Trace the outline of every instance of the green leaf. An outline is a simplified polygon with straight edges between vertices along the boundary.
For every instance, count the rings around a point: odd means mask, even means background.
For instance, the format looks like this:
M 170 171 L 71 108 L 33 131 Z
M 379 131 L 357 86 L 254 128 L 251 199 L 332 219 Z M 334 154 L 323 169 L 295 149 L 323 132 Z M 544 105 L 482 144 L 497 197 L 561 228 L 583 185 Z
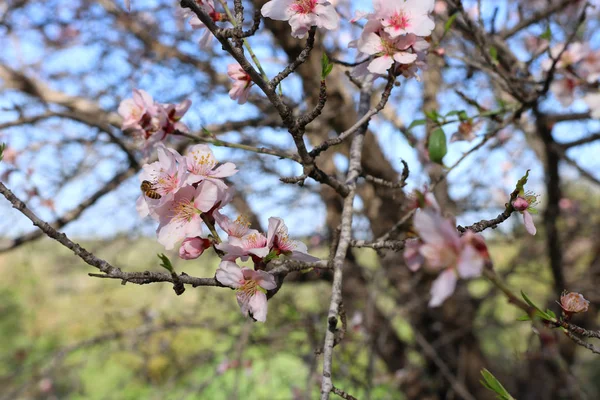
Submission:
M 162 253 L 161 254 L 157 254 L 157 255 L 161 261 L 161 262 L 160 266 L 166 269 L 170 272 L 173 273 L 174 271 L 174 269 L 170 260 L 167 256 Z
M 552 34 L 549 24 L 546 29 L 539 38 L 541 39 L 550 40 L 551 40 L 552 36 Z
M 440 116 L 437 110 L 431 110 L 429 111 L 425 111 L 425 114 L 427 117 L 429 119 L 436 122 L 439 120 Z
M 329 75 L 333 68 L 333 64 L 331 63 L 330 62 L 328 57 L 326 53 L 323 53 L 322 60 L 321 59 L 322 69 L 322 73 L 321 78 L 324 79 Z
M 515 191 L 519 194 L 523 195 L 524 193 L 524 186 L 527 182 L 528 181 L 528 177 L 530 170 L 528 169 L 523 177 L 518 180 Z
M 417 126 L 423 125 L 427 123 L 427 120 L 425 119 L 416 119 L 418 120 L 413 120 L 412 122 L 407 129 L 409 130 Z
M 5 143 L 1 143 L 0 146 L 0 162 L 2 161 L 3 157 L 3 153 L 6 147 L 6 144 Z
M 524 315 L 522 316 L 518 318 L 517 317 L 517 321 L 530 321 L 531 319 L 532 318 L 528 315 Z
M 493 45 L 491 48 L 490 46 L 489 53 L 491 58 L 494 65 L 498 65 L 498 57 L 497 50 Z
M 430 160 L 439 164 L 442 164 L 442 160 L 447 153 L 447 149 L 446 136 L 444 132 L 441 128 L 436 128 L 431 134 L 429 138 L 428 147 L 429 154 Z
M 555 319 L 556 319 L 556 315 L 552 310 L 548 309 L 547 309 L 545 313 L 549 316 Z
M 481 374 L 484 379 L 480 381 L 483 386 L 497 394 L 497 398 L 503 400 L 515 400 L 502 385 L 493 374 L 486 369 L 482 369 Z
M 448 32 L 451 27 L 458 16 L 458 14 L 460 13 L 456 12 L 449 17 L 444 26 L 444 35 Z

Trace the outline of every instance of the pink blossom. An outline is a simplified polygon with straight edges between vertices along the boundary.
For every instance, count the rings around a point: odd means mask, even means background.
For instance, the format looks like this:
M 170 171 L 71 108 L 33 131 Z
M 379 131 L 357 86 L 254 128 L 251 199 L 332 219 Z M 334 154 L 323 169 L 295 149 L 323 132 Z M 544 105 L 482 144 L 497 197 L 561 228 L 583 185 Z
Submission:
M 314 262 L 319 260 L 319 258 L 309 255 L 306 245 L 302 242 L 290 239 L 288 235 L 288 229 L 284 222 L 281 218 L 271 217 L 269 220 L 267 239 L 267 244 L 271 252 L 273 252 L 278 255 L 282 254 L 289 257 L 291 259 L 307 262 Z
M 571 315 L 576 313 L 587 312 L 590 302 L 584 298 L 582 294 L 575 292 L 570 292 L 564 291 L 561 296 L 560 301 L 560 305 L 566 315 L 570 317 Z
M 185 239 L 182 243 L 179 250 L 179 257 L 186 260 L 196 259 L 202 255 L 205 249 L 209 248 L 211 244 L 210 240 L 199 237 L 194 237 Z
M 461 237 L 449 220 L 443 218 L 439 212 L 430 208 L 418 210 L 414 218 L 414 226 L 420 237 L 421 242 L 415 241 L 408 243 L 404 255 L 411 270 L 416 270 L 423 264 L 429 272 L 441 272 L 432 285 L 429 306 L 436 307 L 442 304 L 454 291 L 458 277 L 465 279 L 480 276 L 485 262 L 489 260 L 489 255 L 482 237 L 470 231 L 466 233 Z
M 277 287 L 274 277 L 270 274 L 264 271 L 257 271 L 247 268 L 240 269 L 234 262 L 228 261 L 222 261 L 217 269 L 215 277 L 217 281 L 226 286 L 236 289 L 236 297 L 243 315 L 248 316 L 257 321 L 265 322 L 267 314 L 267 302 L 266 291 L 274 289 Z
M 180 121 L 185 114 L 191 106 L 191 101 L 186 99 L 182 102 L 178 104 L 166 104 L 162 105 L 164 111 L 166 115 L 166 122 L 163 128 L 164 134 L 169 134 L 177 132 L 189 133 L 189 128 L 185 124 Z
M 575 98 L 575 92 L 579 85 L 580 84 L 578 79 L 568 75 L 566 75 L 560 79 L 554 79 L 550 85 L 550 90 L 556 97 L 563 107 L 567 107 L 571 105 Z
M 519 212 L 523 215 L 524 224 L 526 229 L 529 234 L 534 235 L 536 234 L 536 228 L 534 224 L 533 219 L 531 212 L 537 212 L 534 208 L 535 204 L 537 204 L 537 196 L 530 193 L 522 196 L 518 196 L 512 203 L 514 209 Z
M 434 21 L 428 16 L 434 10 L 434 0 L 374 0 L 375 16 L 379 18 L 384 29 L 392 38 L 407 34 L 413 34 L 418 36 L 425 37 L 430 35 L 435 26 Z
M 205 25 L 194 12 L 186 8 L 183 13 L 184 18 L 191 17 L 189 23 L 192 29 L 203 30 L 203 33 L 199 41 L 200 48 L 205 50 L 209 48 L 212 42 L 213 36 L 211 32 L 207 29 Z M 213 21 L 218 22 L 226 20 L 227 18 L 224 14 L 216 12 L 213 0 L 196 0 L 198 7 L 202 9 L 205 13 L 209 15 Z
M 232 261 L 240 257 L 244 262 L 250 257 L 252 257 L 258 261 L 269 255 L 269 248 L 267 245 L 267 238 L 256 230 L 250 229 L 244 236 L 240 237 L 230 236 L 227 241 L 216 245 L 216 248 L 224 252 L 223 259 Z
M 210 214 L 225 205 L 230 201 L 230 192 L 210 181 L 202 181 L 195 189 L 192 185 L 185 186 L 178 190 L 171 201 L 156 209 L 156 213 L 159 217 L 160 224 L 157 229 L 158 242 L 164 245 L 167 250 L 173 249 L 176 243 L 190 237 L 202 236 L 202 224 L 201 213 Z
M 155 218 L 159 217 L 153 212 L 157 208 L 172 200 L 175 193 L 185 184 L 187 177 L 187 173 L 183 157 L 175 150 L 159 145 L 157 149 L 158 161 L 148 164 L 143 165 L 139 178 L 140 182 L 147 181 L 152 185 L 154 191 L 161 196 L 159 199 L 153 199 L 142 193 L 136 203 L 136 208 L 141 217 L 145 217 L 149 214 Z
M 264 5 L 261 9 L 262 16 L 277 20 L 288 21 L 292 29 L 292 36 L 296 38 L 304 38 L 312 26 L 332 30 L 338 29 L 339 25 L 339 16 L 331 3 L 325 0 L 271 0 Z
M 367 67 L 370 72 L 381 75 L 385 75 L 387 70 L 396 62 L 403 64 L 409 64 L 417 60 L 417 55 L 411 52 L 410 48 L 416 41 L 415 35 L 400 36 L 396 38 L 392 38 L 388 35 L 384 33 L 378 34 L 372 32 L 362 36 L 358 42 L 357 47 L 360 52 L 365 54 L 374 56 L 374 58 Z
M 243 104 L 247 101 L 250 89 L 253 83 L 249 74 L 247 74 L 239 64 L 229 64 L 227 68 L 229 77 L 234 80 L 233 85 L 230 91 L 229 90 L 229 95 L 232 100 L 237 100 L 238 104 Z
M 210 180 L 218 185 L 225 186 L 224 182 L 220 179 L 231 176 L 238 172 L 234 163 L 228 162 L 223 164 L 219 164 L 209 146 L 204 144 L 198 144 L 190 147 L 186 155 L 185 160 L 189 174 L 187 181 L 190 185 L 204 180 Z
M 228 217 L 218 212 L 215 212 L 214 215 L 216 223 L 231 237 L 235 237 L 240 238 L 247 234 L 249 230 L 250 223 L 246 217 L 242 215 L 239 216 L 233 221 Z
M 588 46 L 578 42 L 576 42 L 569 45 L 565 51 L 563 52 L 565 45 L 564 43 L 557 44 L 550 49 L 550 54 L 551 58 L 544 60 L 541 65 L 544 70 L 548 72 L 553 64 L 555 59 L 560 56 L 555 68 L 561 70 L 565 69 L 581 61 L 585 55 L 589 53 L 589 49 Z
M 462 141 L 466 141 L 470 142 L 476 138 L 475 132 L 477 132 L 481 127 L 484 121 L 475 122 L 471 119 L 460 122 L 458 129 L 451 137 L 450 142 Z
M 154 101 L 150 95 L 143 90 L 133 89 L 133 99 L 125 99 L 119 104 L 118 112 L 123 118 L 121 129 L 125 131 L 131 131 L 140 136 L 148 137 L 159 130 L 162 123 L 161 114 L 158 107 L 154 103 Z

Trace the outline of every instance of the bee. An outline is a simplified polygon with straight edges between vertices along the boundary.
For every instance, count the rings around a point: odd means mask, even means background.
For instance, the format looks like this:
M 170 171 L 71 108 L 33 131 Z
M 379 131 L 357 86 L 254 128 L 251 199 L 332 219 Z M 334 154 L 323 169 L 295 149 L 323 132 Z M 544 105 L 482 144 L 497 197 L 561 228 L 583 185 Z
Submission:
M 153 185 L 150 181 L 144 180 L 141 184 L 140 188 L 144 195 L 152 199 L 160 199 L 162 196 L 158 193 Z

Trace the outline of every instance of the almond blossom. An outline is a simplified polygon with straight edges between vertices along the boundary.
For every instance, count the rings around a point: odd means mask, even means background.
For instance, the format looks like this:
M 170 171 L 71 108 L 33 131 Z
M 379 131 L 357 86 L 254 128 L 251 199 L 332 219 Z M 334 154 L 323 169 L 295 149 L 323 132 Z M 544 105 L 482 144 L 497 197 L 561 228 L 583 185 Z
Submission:
M 281 218 L 271 217 L 269 221 L 267 239 L 267 245 L 272 253 L 273 252 L 276 256 L 283 254 L 291 259 L 306 262 L 312 262 L 319 261 L 319 258 L 309 255 L 306 245 L 300 241 L 290 239 L 288 235 L 288 229 L 284 222 Z
M 374 0 L 375 16 L 380 19 L 385 31 L 393 38 L 406 34 L 413 34 L 418 36 L 425 37 L 430 35 L 435 26 L 434 22 L 429 15 L 434 10 L 434 0 Z
M 140 182 L 147 181 L 151 183 L 153 190 L 161 196 L 159 199 L 153 199 L 142 193 L 136 202 L 136 208 L 141 217 L 145 217 L 150 215 L 157 219 L 158 217 L 154 212 L 155 209 L 172 200 L 175 193 L 185 184 L 187 177 L 187 173 L 185 163 L 183 157 L 175 150 L 159 145 L 157 149 L 158 161 L 148 164 L 143 165 L 139 178 Z
M 489 260 L 489 255 L 483 238 L 469 230 L 461 238 L 455 227 L 436 210 L 431 208 L 418 210 L 414 218 L 414 226 L 420 237 L 420 240 L 408 242 L 404 255 L 408 265 L 414 271 L 424 265 L 427 271 L 440 274 L 433 283 L 430 291 L 431 297 L 429 307 L 436 307 L 440 305 L 454 292 L 458 278 L 466 279 L 480 276 L 485 263 Z
M 417 60 L 417 54 L 411 51 L 411 46 L 416 43 L 416 36 L 412 35 L 401 36 L 394 38 L 385 33 L 376 34 L 378 33 L 371 32 L 365 36 L 361 36 L 358 42 L 357 47 L 361 53 L 374 56 L 374 58 L 368 65 L 368 70 L 373 73 L 381 75 L 385 75 L 387 70 L 396 62 L 402 64 L 409 64 Z
M 226 286 L 236 289 L 236 297 L 243 315 L 248 316 L 259 322 L 265 322 L 267 314 L 267 302 L 266 291 L 274 289 L 277 287 L 274 277 L 270 274 L 264 271 L 257 271 L 247 268 L 239 268 L 233 261 L 222 261 L 217 269 L 215 277 L 217 281 Z
M 206 26 L 191 9 L 185 9 L 183 13 L 184 18 L 191 17 L 189 23 L 192 29 L 204 30 L 199 42 L 200 48 L 205 50 L 210 48 L 214 35 L 206 28 Z M 211 17 L 214 22 L 218 22 L 227 20 L 226 14 L 216 12 L 213 0 L 195 0 L 198 7 Z
M 246 103 L 248 98 L 249 92 L 253 83 L 249 74 L 247 74 L 239 64 L 229 64 L 227 68 L 228 74 L 230 78 L 234 80 L 233 85 L 230 91 L 229 90 L 229 95 L 232 100 L 237 100 L 238 104 L 242 104 Z
M 118 112 L 123 118 L 121 130 L 129 132 L 138 140 L 142 142 L 142 146 L 145 150 L 163 140 L 170 134 L 189 131 L 188 127 L 180 121 L 191 105 L 191 100 L 185 100 L 179 104 L 162 104 L 156 103 L 148 93 L 143 90 L 133 89 L 133 99 L 125 99 L 119 104 Z
M 288 21 L 292 29 L 292 36 L 299 39 L 305 37 L 312 26 L 332 30 L 338 29 L 340 20 L 335 8 L 329 1 L 323 0 L 271 0 L 264 5 L 261 9 L 262 16 L 277 20 Z
M 194 237 L 192 238 L 188 238 L 183 241 L 179 249 L 179 257 L 183 259 L 188 260 L 195 259 L 199 257 L 203 254 L 204 250 L 210 247 L 211 243 L 209 239 L 198 237 Z
M 228 217 L 224 215 L 217 211 L 214 213 L 214 217 L 217 224 L 227 233 L 229 237 L 234 237 L 241 238 L 249 232 L 250 228 L 250 223 L 246 217 L 242 215 L 239 216 L 233 221 Z
M 189 174 L 187 181 L 190 185 L 204 180 L 210 180 L 218 185 L 225 186 L 225 183 L 220 179 L 231 176 L 238 172 L 234 163 L 228 162 L 219 165 L 219 164 L 209 146 L 204 144 L 198 144 L 190 147 L 186 155 L 185 160 Z
M 254 229 L 250 229 L 247 234 L 241 237 L 229 236 L 228 241 L 216 245 L 216 248 L 224 252 L 223 259 L 232 261 L 241 258 L 244 262 L 250 257 L 252 257 L 254 261 L 259 261 L 266 257 L 269 253 L 269 248 L 267 245 L 267 238 L 261 233 Z
M 153 99 L 148 93 L 143 90 L 133 89 L 133 99 L 124 99 L 120 104 L 118 108 L 118 112 L 123 118 L 121 130 L 131 132 L 134 136 L 145 139 L 149 138 L 155 133 L 159 131 L 161 126 L 164 122 L 165 116 L 155 104 Z
M 563 310 L 568 319 L 571 315 L 576 313 L 587 312 L 590 302 L 584 298 L 582 294 L 575 292 L 570 292 L 564 291 L 561 296 L 559 304 Z
M 534 207 L 537 203 L 537 196 L 531 193 L 527 193 L 529 194 L 519 195 L 512 203 L 514 209 L 519 212 L 523 215 L 524 224 L 526 229 L 529 234 L 534 235 L 536 234 L 536 228 L 533 221 L 532 212 L 537 213 Z
M 221 187 L 210 181 L 203 181 L 195 187 L 190 185 L 183 187 L 176 192 L 172 200 L 166 203 L 162 206 L 156 209 L 156 213 L 159 217 L 159 225 L 157 229 L 158 242 L 164 245 L 167 250 L 173 249 L 176 243 L 180 242 L 187 238 L 201 236 L 203 231 L 202 227 L 203 221 L 201 217 L 202 213 L 210 214 L 228 203 L 231 199 L 231 195 L 228 190 Z

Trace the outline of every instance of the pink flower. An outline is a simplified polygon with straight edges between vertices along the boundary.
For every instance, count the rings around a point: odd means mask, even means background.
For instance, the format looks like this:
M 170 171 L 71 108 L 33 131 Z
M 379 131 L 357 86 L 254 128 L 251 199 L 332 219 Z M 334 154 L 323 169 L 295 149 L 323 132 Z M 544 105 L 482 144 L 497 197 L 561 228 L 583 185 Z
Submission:
M 189 128 L 184 123 L 180 122 L 181 119 L 189 109 L 191 105 L 191 101 L 187 99 L 177 105 L 173 104 L 166 104 L 162 105 L 164 111 L 167 117 L 165 125 L 163 128 L 165 134 L 169 134 L 177 132 L 189 133 Z
M 167 250 L 173 249 L 176 243 L 181 241 L 187 238 L 201 236 L 202 232 L 202 224 L 201 213 L 210 214 L 225 205 L 231 200 L 230 193 L 225 189 L 210 181 L 202 181 L 195 189 L 192 185 L 185 186 L 178 190 L 171 201 L 156 209 L 156 213 L 159 217 L 160 224 L 157 229 L 158 242 L 165 246 Z
M 560 305 L 564 312 L 566 316 L 570 317 L 571 315 L 576 313 L 587 312 L 590 302 L 584 298 L 582 294 L 574 292 L 570 292 L 564 291 L 561 296 L 560 301 Z
M 269 220 L 267 239 L 267 245 L 271 251 L 278 255 L 282 254 L 289 257 L 290 259 L 307 262 L 312 262 L 319 261 L 319 258 L 309 255 L 306 245 L 302 242 L 290 239 L 288 235 L 288 229 L 287 227 L 281 218 L 271 217 Z
M 244 236 L 240 237 L 230 236 L 227 241 L 216 245 L 216 248 L 224 252 L 223 259 L 233 261 L 238 258 L 241 258 L 245 262 L 250 256 L 257 261 L 261 260 L 269 254 L 269 248 L 267 245 L 267 238 L 256 230 L 250 229 Z
M 204 30 L 199 42 L 200 48 L 203 49 L 209 49 L 212 42 L 213 36 L 212 34 L 194 12 L 186 8 L 183 13 L 184 18 L 191 17 L 189 23 L 192 29 Z M 216 12 L 213 0 L 196 0 L 197 5 L 206 13 L 210 16 L 213 21 L 218 22 L 226 20 L 227 17 L 221 13 Z
M 237 100 L 238 104 L 243 104 L 247 101 L 250 89 L 253 83 L 250 76 L 243 69 L 239 64 L 229 64 L 227 68 L 229 77 L 234 80 L 233 86 L 229 92 L 229 95 L 232 100 Z
M 247 234 L 249 230 L 250 223 L 246 217 L 242 215 L 239 216 L 233 221 L 228 217 L 218 212 L 215 212 L 214 215 L 216 223 L 231 237 L 235 237 L 240 238 Z
M 434 10 L 434 0 L 374 0 L 375 16 L 379 18 L 384 29 L 392 38 L 407 34 L 413 34 L 418 36 L 425 37 L 430 35 L 435 26 L 434 21 L 428 16 Z
M 409 64 L 417 60 L 417 55 L 411 52 L 410 48 L 416 41 L 416 37 L 413 35 L 402 36 L 393 38 L 385 33 L 379 34 L 372 32 L 360 37 L 357 46 L 359 52 L 376 57 L 368 64 L 368 70 L 372 73 L 381 75 L 385 75 L 387 70 L 396 62 L 403 64 Z
M 339 25 L 339 17 L 333 5 L 325 0 L 271 0 L 264 5 L 261 9 L 262 16 L 277 20 L 288 21 L 292 29 L 292 36 L 296 38 L 303 38 L 308 32 L 312 26 L 332 30 L 338 29 Z
M 523 215 L 524 223 L 526 229 L 528 233 L 532 235 L 536 235 L 536 228 L 534 224 L 533 218 L 530 212 L 537 213 L 534 207 L 537 203 L 537 195 L 529 193 L 522 196 L 518 196 L 512 203 L 514 209 L 519 212 Z
M 567 107 L 571 105 L 575 99 L 575 92 L 580 84 L 579 80 L 571 76 L 566 75 L 562 78 L 553 80 L 550 86 L 550 90 L 561 104 L 563 107 Z
M 145 217 L 149 214 L 155 218 L 159 217 L 153 212 L 157 208 L 172 200 L 175 193 L 185 184 L 187 177 L 187 173 L 183 157 L 175 150 L 159 145 L 157 151 L 158 157 L 158 161 L 148 164 L 143 165 L 139 178 L 141 182 L 147 181 L 151 184 L 153 191 L 161 196 L 159 199 L 154 199 L 147 196 L 146 193 L 142 193 L 136 203 L 136 208 L 141 217 Z
M 562 70 L 575 64 L 582 60 L 584 56 L 588 54 L 589 50 L 588 46 L 578 42 L 576 42 L 569 45 L 567 49 L 563 52 L 565 45 L 564 43 L 557 44 L 550 49 L 550 54 L 551 58 L 544 60 L 541 65 L 544 70 L 549 71 L 555 59 L 560 55 L 560 58 L 556 64 L 556 69 Z
M 179 257 L 185 260 L 195 259 L 202 255 L 205 249 L 209 248 L 211 244 L 210 240 L 199 237 L 194 237 L 185 239 L 182 243 L 179 250 Z
M 248 316 L 257 321 L 265 322 L 267 314 L 267 302 L 266 291 L 274 289 L 277 287 L 274 277 L 269 273 L 262 271 L 257 271 L 247 268 L 240 269 L 234 262 L 228 261 L 222 261 L 217 269 L 215 277 L 217 281 L 226 286 L 236 289 L 236 297 L 243 315 Z
M 210 180 L 218 185 L 225 186 L 224 182 L 218 178 L 223 178 L 231 176 L 238 172 L 235 165 L 230 162 L 219 164 L 209 146 L 204 144 L 198 144 L 191 147 L 186 155 L 185 160 L 189 174 L 187 181 L 190 185 L 205 180 Z
M 133 98 L 122 100 L 117 111 L 123 118 L 121 129 L 125 131 L 132 131 L 140 136 L 148 137 L 159 130 L 162 122 L 160 113 L 151 96 L 143 90 L 133 89 Z
M 489 259 L 489 255 L 482 237 L 470 231 L 460 237 L 454 226 L 437 211 L 430 208 L 418 210 L 414 218 L 414 227 L 420 236 L 421 242 L 415 241 L 408 243 L 404 255 L 408 265 L 413 271 L 418 269 L 423 263 L 429 272 L 442 272 L 433 283 L 430 291 L 431 295 L 429 306 L 436 307 L 440 305 L 454 292 L 458 278 L 466 279 L 480 276 L 483 266 Z

